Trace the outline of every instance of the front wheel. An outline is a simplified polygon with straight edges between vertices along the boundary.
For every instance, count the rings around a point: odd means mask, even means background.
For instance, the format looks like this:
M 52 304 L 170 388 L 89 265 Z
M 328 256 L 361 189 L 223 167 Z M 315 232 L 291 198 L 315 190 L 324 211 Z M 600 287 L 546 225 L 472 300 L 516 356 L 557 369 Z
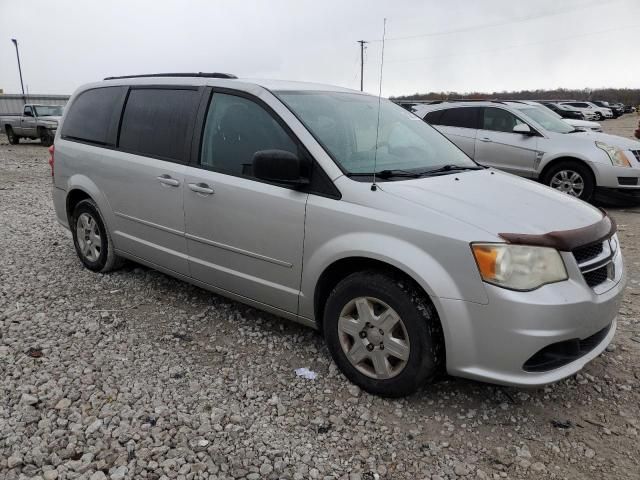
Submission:
M 441 327 L 435 310 L 427 297 L 408 280 L 376 271 L 365 271 L 351 274 L 339 283 L 330 294 L 326 305 L 323 327 L 325 339 L 333 358 L 340 369 L 348 379 L 369 393 L 390 397 L 401 397 L 411 394 L 434 378 L 444 363 L 444 345 Z
M 585 201 L 590 201 L 593 197 L 595 189 L 595 181 L 592 173 L 586 165 L 573 161 L 563 161 L 552 166 L 546 173 L 542 179 L 543 183 L 555 189 Z
M 6 134 L 8 138 L 9 143 L 13 145 L 18 144 L 19 142 L 19 138 L 15 133 L 12 128 L 13 127 L 8 126 L 7 128 L 6 126 Z

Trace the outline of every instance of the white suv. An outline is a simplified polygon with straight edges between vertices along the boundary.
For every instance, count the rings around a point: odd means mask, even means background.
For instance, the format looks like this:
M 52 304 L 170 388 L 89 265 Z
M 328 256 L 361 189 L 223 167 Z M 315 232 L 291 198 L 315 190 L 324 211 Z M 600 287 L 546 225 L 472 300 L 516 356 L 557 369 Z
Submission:
M 447 102 L 411 107 L 414 113 L 438 129 L 473 159 L 483 165 L 498 168 L 517 175 L 538 180 L 547 185 L 586 201 L 592 200 L 596 194 L 609 200 L 622 201 L 640 199 L 640 142 L 598 132 L 580 132 L 543 109 L 525 102 L 511 101 L 483 101 L 479 102 Z

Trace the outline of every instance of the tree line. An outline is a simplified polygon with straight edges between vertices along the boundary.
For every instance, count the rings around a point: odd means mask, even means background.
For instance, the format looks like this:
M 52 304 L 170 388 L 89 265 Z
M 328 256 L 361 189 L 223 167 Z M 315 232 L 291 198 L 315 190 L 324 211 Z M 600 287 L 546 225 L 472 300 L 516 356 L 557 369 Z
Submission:
M 558 88 L 560 89 L 546 90 L 539 89 L 535 90 L 505 91 L 488 93 L 486 92 L 469 92 L 465 93 L 453 92 L 440 92 L 418 93 L 390 98 L 397 100 L 436 100 L 459 99 L 512 99 L 529 100 L 533 99 L 548 100 L 576 100 L 618 102 L 628 105 L 636 106 L 640 104 L 640 89 L 626 89 L 612 88 L 590 89 L 572 89 Z

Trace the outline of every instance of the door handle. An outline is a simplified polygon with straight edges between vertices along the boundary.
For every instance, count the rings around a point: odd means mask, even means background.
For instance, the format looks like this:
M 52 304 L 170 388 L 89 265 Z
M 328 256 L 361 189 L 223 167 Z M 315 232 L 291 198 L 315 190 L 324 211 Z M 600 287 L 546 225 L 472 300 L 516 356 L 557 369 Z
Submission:
M 214 190 L 211 188 L 205 183 L 189 183 L 188 185 L 191 190 L 197 193 L 205 195 L 209 195 L 214 194 Z
M 175 187 L 176 187 L 180 185 L 179 181 L 166 174 L 165 174 L 158 176 L 157 179 L 161 184 L 170 186 Z
M 492 142 L 492 140 L 490 138 L 486 137 L 482 137 L 480 140 L 484 142 Z

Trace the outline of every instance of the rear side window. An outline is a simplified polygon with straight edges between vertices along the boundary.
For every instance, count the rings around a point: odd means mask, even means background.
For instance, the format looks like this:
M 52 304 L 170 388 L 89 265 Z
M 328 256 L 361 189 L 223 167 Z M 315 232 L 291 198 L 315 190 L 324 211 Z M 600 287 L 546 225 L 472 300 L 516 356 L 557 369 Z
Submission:
M 243 97 L 219 93 L 215 93 L 208 111 L 203 136 L 200 164 L 213 170 L 237 176 L 253 176 L 252 163 L 254 153 L 258 151 L 276 149 L 298 154 L 297 145 L 269 112 L 256 103 Z
M 477 129 L 478 127 L 478 114 L 479 108 L 475 107 L 461 107 L 457 108 L 454 108 L 442 110 L 442 114 L 439 120 L 439 125 L 446 126 Z
M 443 111 L 441 110 L 431 112 L 427 113 L 424 117 L 424 121 L 425 121 L 430 124 L 437 125 L 439 125 L 440 119 L 442 115 Z
M 119 139 L 119 148 L 132 153 L 175 161 L 184 161 L 188 145 L 191 139 L 191 124 L 198 104 L 199 94 L 197 90 L 187 89 L 143 88 L 131 90 L 126 103 L 122 120 Z
M 65 138 L 84 141 L 101 145 L 115 145 L 115 130 L 121 111 L 121 100 L 126 87 L 105 87 L 82 92 L 73 102 L 65 118 L 61 135 Z

